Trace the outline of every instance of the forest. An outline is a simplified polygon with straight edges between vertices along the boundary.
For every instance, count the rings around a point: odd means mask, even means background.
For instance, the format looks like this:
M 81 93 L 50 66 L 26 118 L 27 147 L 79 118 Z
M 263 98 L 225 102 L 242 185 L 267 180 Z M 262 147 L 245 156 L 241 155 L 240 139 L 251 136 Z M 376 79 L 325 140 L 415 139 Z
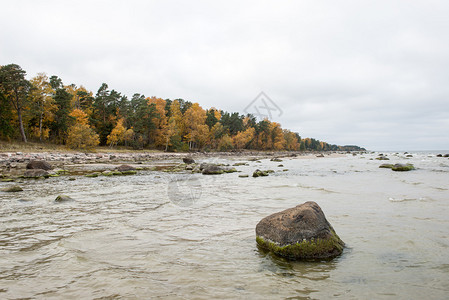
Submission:
M 79 87 L 74 84 L 64 85 L 62 79 L 54 75 L 49 77 L 44 73 L 39 73 L 28 81 L 26 77 L 26 71 L 16 64 L 0 65 L 0 139 L 6 141 L 19 140 L 64 145 L 71 149 L 88 150 L 93 149 L 97 146 L 108 146 L 112 148 L 122 146 L 134 149 L 156 149 L 166 151 L 232 151 L 245 149 L 286 151 L 357 151 L 365 149 L 355 146 L 337 146 L 311 138 L 302 138 L 298 133 L 282 128 L 280 124 L 266 119 L 258 121 L 252 114 L 243 115 L 237 112 L 227 112 L 214 107 L 205 109 L 198 104 L 181 99 L 164 99 L 153 96 L 149 97 L 136 93 L 130 98 L 111 88 L 105 83 L 101 85 L 95 95 L 81 85 Z

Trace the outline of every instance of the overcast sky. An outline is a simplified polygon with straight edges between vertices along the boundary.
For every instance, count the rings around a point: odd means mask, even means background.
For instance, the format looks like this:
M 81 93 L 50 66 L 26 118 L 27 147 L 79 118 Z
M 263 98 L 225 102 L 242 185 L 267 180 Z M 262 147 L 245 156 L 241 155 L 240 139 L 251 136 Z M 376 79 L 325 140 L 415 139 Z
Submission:
M 229 111 L 252 112 L 264 100 L 273 108 L 272 119 L 304 137 L 312 137 L 338 145 L 355 144 L 371 150 L 449 150 L 449 1 L 378 0 L 366 1 L 144 1 L 131 0 L 121 1 L 42 1 L 0 0 L 0 65 L 16 63 L 26 70 L 29 79 L 40 72 L 59 76 L 65 84 L 82 85 L 95 93 L 103 82 L 130 98 L 135 93 L 172 99 L 179 98 L 199 103 L 204 108 L 215 107 Z M 252 102 L 262 91 L 273 101 L 260 98 Z

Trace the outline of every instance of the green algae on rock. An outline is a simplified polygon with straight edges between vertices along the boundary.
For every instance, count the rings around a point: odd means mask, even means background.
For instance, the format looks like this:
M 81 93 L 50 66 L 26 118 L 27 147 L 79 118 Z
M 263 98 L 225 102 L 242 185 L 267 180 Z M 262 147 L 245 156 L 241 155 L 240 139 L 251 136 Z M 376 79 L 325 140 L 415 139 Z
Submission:
M 261 220 L 256 227 L 256 239 L 257 243 L 262 249 L 273 252 L 275 254 L 291 260 L 326 259 L 332 258 L 341 254 L 344 247 L 344 243 L 338 236 L 330 224 L 326 219 L 324 214 L 317 203 L 310 201 L 297 206 L 271 215 Z
M 395 164 L 392 168 L 393 171 L 408 171 L 413 170 L 415 169 L 413 165 L 411 164 Z
M 380 168 L 387 168 L 392 169 L 394 165 L 392 164 L 383 164 L 378 167 Z

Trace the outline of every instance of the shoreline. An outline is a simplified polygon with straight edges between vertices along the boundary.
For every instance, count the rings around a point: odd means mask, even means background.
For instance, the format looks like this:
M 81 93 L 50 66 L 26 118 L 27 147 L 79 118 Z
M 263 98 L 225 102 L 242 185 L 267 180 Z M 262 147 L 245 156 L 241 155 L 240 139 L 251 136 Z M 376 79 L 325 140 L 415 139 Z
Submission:
M 198 163 L 211 158 L 228 159 L 238 161 L 245 161 L 278 158 L 312 159 L 327 158 L 333 158 L 346 156 L 347 152 L 318 152 L 254 151 L 228 152 L 198 152 L 176 153 L 157 151 L 138 151 L 116 152 L 112 150 L 106 153 L 92 152 L 76 152 L 54 151 L 35 152 L 9 151 L 0 151 L 0 180 L 18 179 L 25 173 L 27 164 L 32 161 L 44 161 L 50 164 L 54 169 L 49 173 L 56 178 L 61 172 L 67 175 L 83 175 L 95 172 L 111 171 L 124 164 L 130 165 L 141 170 L 154 170 L 160 168 L 179 166 L 183 165 L 183 158 L 189 157 L 193 159 Z

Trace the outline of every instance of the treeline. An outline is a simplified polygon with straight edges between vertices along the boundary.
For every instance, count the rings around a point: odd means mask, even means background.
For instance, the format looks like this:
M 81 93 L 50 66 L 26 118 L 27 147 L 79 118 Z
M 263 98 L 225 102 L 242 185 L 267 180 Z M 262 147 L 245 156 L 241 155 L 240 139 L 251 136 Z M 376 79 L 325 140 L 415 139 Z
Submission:
M 4 140 L 21 139 L 25 142 L 29 140 L 67 145 L 74 149 L 88 149 L 100 145 L 108 145 L 112 147 L 122 145 L 139 149 L 150 148 L 171 151 L 208 150 L 228 151 L 235 149 L 276 150 L 333 150 L 346 150 L 345 147 L 351 147 L 351 150 L 362 150 L 356 146 L 348 146 L 342 147 L 310 138 L 301 138 L 299 134 L 282 128 L 280 124 L 266 119 L 258 122 L 254 116 L 228 112 L 214 108 L 204 109 L 198 104 L 180 99 L 171 100 L 135 94 L 130 98 L 114 90 L 110 90 L 107 84 L 103 83 L 95 95 L 82 86 L 64 85 L 59 77 L 41 73 L 29 80 L 25 79 L 26 73 L 18 64 L 0 65 L 0 138 Z

